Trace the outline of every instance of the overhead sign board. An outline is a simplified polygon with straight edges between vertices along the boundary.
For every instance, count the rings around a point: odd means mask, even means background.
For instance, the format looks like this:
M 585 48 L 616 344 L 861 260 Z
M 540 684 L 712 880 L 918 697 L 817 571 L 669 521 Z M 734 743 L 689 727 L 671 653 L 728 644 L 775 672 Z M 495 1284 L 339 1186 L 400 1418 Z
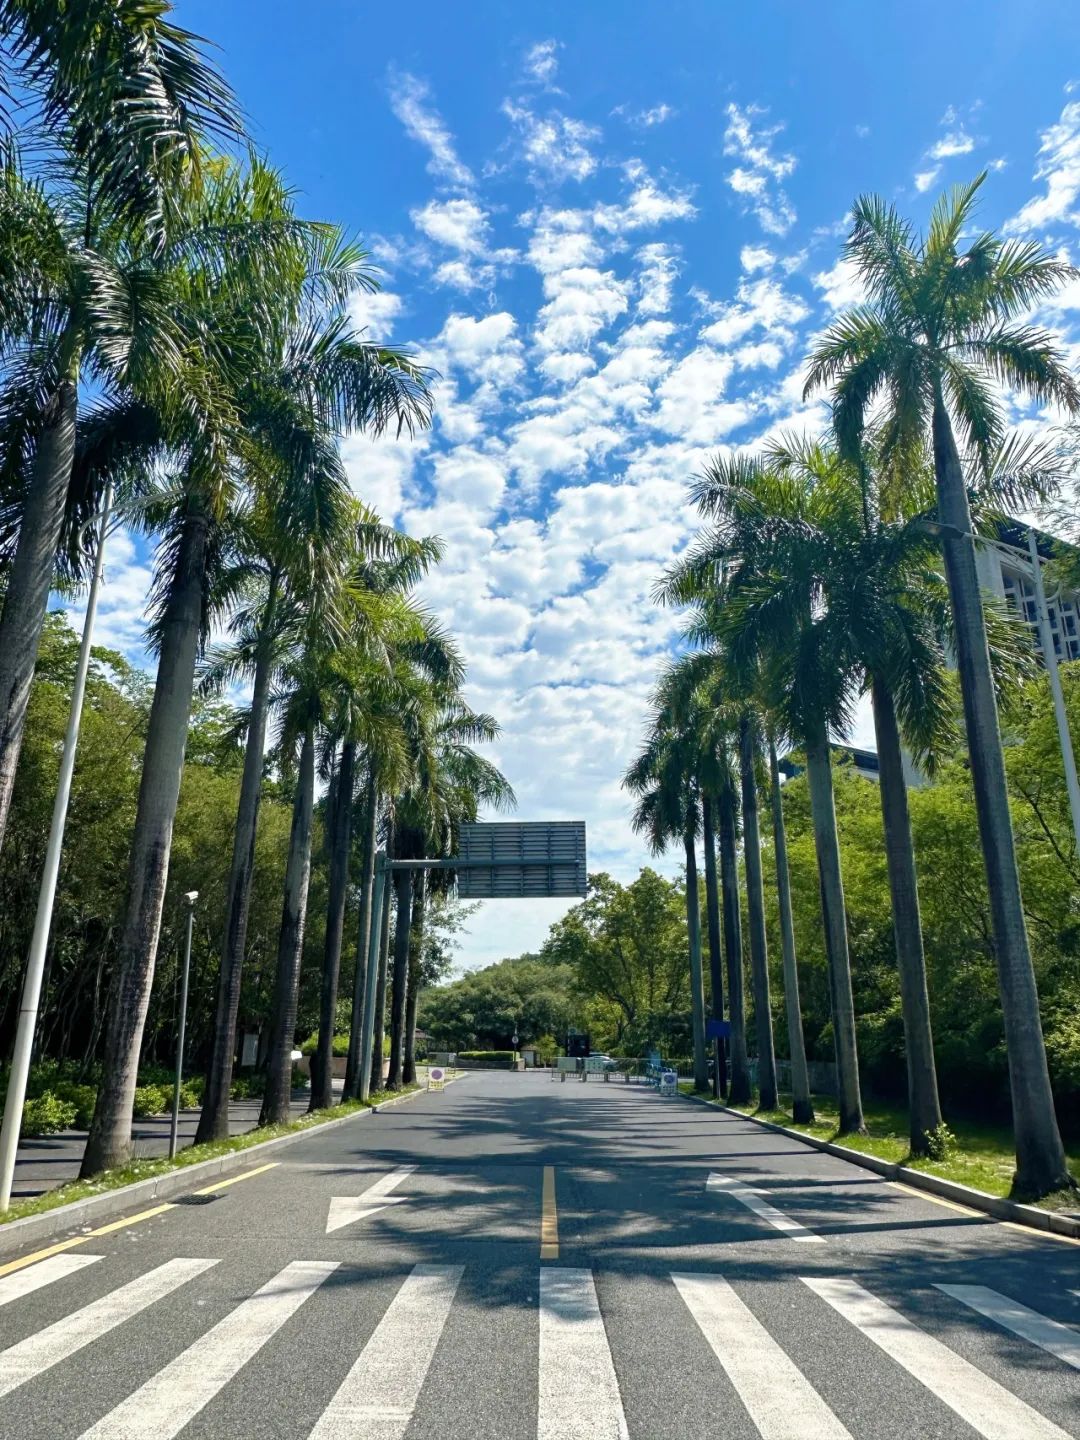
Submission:
M 720 1039 L 729 1038 L 731 1034 L 731 1021 L 709 1018 L 706 1023 L 706 1039 Z
M 586 895 L 586 835 L 584 822 L 562 821 L 558 822 L 502 822 L 465 824 L 461 828 L 457 873 L 457 892 L 462 899 L 580 897 Z

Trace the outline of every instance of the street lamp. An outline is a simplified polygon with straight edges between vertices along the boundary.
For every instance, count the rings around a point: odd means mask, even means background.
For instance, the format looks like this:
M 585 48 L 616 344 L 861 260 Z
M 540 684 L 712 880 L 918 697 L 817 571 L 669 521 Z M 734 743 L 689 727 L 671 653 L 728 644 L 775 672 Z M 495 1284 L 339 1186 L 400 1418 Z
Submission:
M 9 1209 L 25 1096 L 38 1014 L 79 731 L 89 666 L 94 625 L 103 572 L 104 553 L 112 505 L 112 483 L 108 483 L 104 493 L 92 579 L 90 585 L 49 834 L 23 990 L 0 1135 L 0 1214 Z
M 186 892 L 183 898 L 188 905 L 182 978 L 178 1037 L 169 1150 L 169 1159 L 174 1158 L 176 1153 L 185 1038 L 190 964 L 194 909 L 198 896 L 198 891 Z

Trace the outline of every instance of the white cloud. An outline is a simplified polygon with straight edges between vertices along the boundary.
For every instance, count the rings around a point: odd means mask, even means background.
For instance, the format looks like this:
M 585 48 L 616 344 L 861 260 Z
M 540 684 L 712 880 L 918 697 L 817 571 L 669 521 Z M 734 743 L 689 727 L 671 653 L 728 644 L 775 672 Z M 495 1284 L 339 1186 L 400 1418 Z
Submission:
M 443 200 L 434 199 L 409 213 L 418 230 L 435 243 L 459 252 L 454 258 L 442 261 L 434 271 L 435 281 L 465 290 L 492 286 L 500 269 L 516 259 L 516 252 L 510 248 L 492 250 L 489 246 L 490 221 L 486 211 L 469 196 Z
M 932 186 L 940 174 L 941 166 L 936 165 L 927 170 L 917 172 L 914 177 L 914 183 L 917 191 L 922 194 Z
M 349 314 L 354 325 L 365 330 L 367 339 L 384 341 L 390 338 L 393 328 L 393 323 L 402 311 L 403 303 L 399 295 L 389 291 L 381 290 L 373 293 L 359 292 L 352 297 L 349 304 Z
M 1045 182 L 1045 191 L 1027 202 L 1014 217 L 1006 223 L 1005 229 L 1013 233 L 1043 232 L 1057 224 L 1080 225 L 1080 210 L 1077 203 L 1080 192 L 1080 101 L 1072 101 L 1065 105 L 1057 121 L 1041 133 L 1034 179 Z
M 670 307 L 674 280 L 678 272 L 678 265 L 675 253 L 669 245 L 659 242 L 643 246 L 638 253 L 640 263 L 638 312 L 643 315 L 657 315 L 665 313 Z
M 629 125 L 639 128 L 650 128 L 664 123 L 675 115 L 676 111 L 664 101 L 654 106 L 637 111 L 632 111 L 625 105 L 616 106 L 612 113 L 621 115 Z
M 787 347 L 795 340 L 794 329 L 809 315 L 809 309 L 800 297 L 786 290 L 773 278 L 763 277 L 755 281 L 740 280 L 734 301 L 711 306 L 715 319 L 702 332 L 702 338 L 722 346 L 734 344 L 756 328 L 765 329 L 774 341 Z
M 767 246 L 744 246 L 740 252 L 740 262 L 742 269 L 752 274 L 758 270 L 771 268 L 776 262 L 776 257 Z
M 597 163 L 588 146 L 599 137 L 599 131 L 594 127 L 555 111 L 539 117 L 526 103 L 505 100 L 502 108 L 520 135 L 523 155 L 534 180 L 550 180 L 558 183 L 567 180 L 583 181 L 593 173 Z
M 549 86 L 558 70 L 557 52 L 560 47 L 559 42 L 551 39 L 539 42 L 531 46 L 525 57 L 524 68 L 527 76 L 543 86 Z
M 433 199 L 424 206 L 410 211 L 413 224 L 435 242 L 473 254 L 482 253 L 486 248 L 489 224 L 486 212 L 472 198 L 454 198 L 442 201 Z
M 971 153 L 976 145 L 975 139 L 971 136 L 961 128 L 947 133 L 931 147 L 927 153 L 930 159 L 941 160 Z
M 822 291 L 825 304 L 833 311 L 839 310 L 863 303 L 866 298 L 865 289 L 851 261 L 841 258 L 828 270 L 819 272 L 812 276 L 813 284 Z
M 736 158 L 739 162 L 725 177 L 726 183 L 744 201 L 744 209 L 753 213 L 766 233 L 784 235 L 795 222 L 796 213 L 781 183 L 795 170 L 795 155 L 775 152 L 773 142 L 784 129 L 783 125 L 761 126 L 757 123 L 768 111 L 754 104 L 742 108 L 730 102 L 726 111 L 728 122 L 724 136 L 724 154 Z
M 428 167 L 429 172 L 460 187 L 471 188 L 474 182 L 473 174 L 457 155 L 452 136 L 439 114 L 428 104 L 430 93 L 427 85 L 410 73 L 391 74 L 391 106 L 409 135 L 429 151 Z
M 627 204 L 597 205 L 592 212 L 592 222 L 599 230 L 612 233 L 621 233 L 647 227 L 652 227 L 667 221 L 693 218 L 696 211 L 687 191 L 662 191 L 648 175 L 640 164 L 634 163 L 626 167 L 634 187 Z

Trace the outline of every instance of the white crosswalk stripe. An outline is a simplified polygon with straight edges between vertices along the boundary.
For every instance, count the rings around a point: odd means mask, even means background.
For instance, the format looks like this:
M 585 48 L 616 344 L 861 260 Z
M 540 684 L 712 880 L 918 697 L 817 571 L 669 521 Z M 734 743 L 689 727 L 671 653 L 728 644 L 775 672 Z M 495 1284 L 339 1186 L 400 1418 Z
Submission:
M 716 1275 L 672 1274 L 673 1283 L 732 1382 L 763 1440 L 852 1440 L 848 1432 L 802 1374 L 722 1276 Z
M 0 1353 L 0 1397 L 66 1359 L 202 1273 L 219 1263 L 216 1259 L 181 1258 L 168 1261 L 12 1346 Z
M 85 1433 L 80 1440 L 170 1440 L 218 1393 L 338 1267 L 338 1262 L 298 1261 L 290 1264 L 209 1330 L 204 1335 Z
M 814 1234 L 800 1223 L 787 1216 L 763 1199 L 751 1188 L 736 1179 L 712 1172 L 707 1179 L 707 1191 L 727 1193 L 754 1212 L 774 1228 L 785 1233 L 793 1240 L 805 1243 L 825 1243 L 823 1237 Z
M 539 1390 L 538 1440 L 627 1440 L 627 1430 L 619 1389 L 592 1273 L 588 1270 L 551 1267 L 540 1271 Z
M 34 1265 L 4 1277 L 0 1279 L 0 1307 L 8 1304 L 99 1261 L 102 1256 L 79 1253 L 52 1256 Z
M 119 1367 L 112 1407 L 79 1440 L 173 1440 L 212 1403 L 334 1273 L 340 1261 L 293 1261 L 218 1320 L 133 1392 Z M 421 1397 L 457 1298 L 465 1267 L 424 1264 L 407 1273 L 374 1329 L 311 1431 L 309 1440 L 403 1440 L 420 1409 Z M 696 1326 L 728 1380 L 762 1440 L 863 1440 L 865 1429 L 850 1430 L 851 1415 L 837 1414 L 729 1280 L 721 1274 L 675 1272 L 669 1276 L 680 1301 L 657 1294 L 658 1314 L 666 1303 L 687 1327 Z M 545 1266 L 538 1270 L 539 1303 L 521 1291 L 521 1326 L 537 1325 L 538 1344 L 536 1440 L 629 1440 L 615 1355 L 591 1269 Z M 947 1345 L 855 1281 L 842 1277 L 803 1276 L 800 1283 L 865 1336 L 985 1440 L 1068 1440 L 1067 1432 Z M 0 1352 L 0 1398 L 71 1357 L 221 1261 L 174 1258 Z M 937 1283 L 936 1290 L 969 1310 L 991 1344 L 997 1325 L 1075 1369 L 1080 1369 L 1080 1332 L 985 1286 Z M 0 1307 L 97 1263 L 104 1257 L 62 1255 L 0 1280 Z M 290 1349 L 289 1373 L 279 1376 L 287 1391 L 319 1383 L 319 1373 Z M 319 1303 L 332 1306 L 381 1282 L 361 1282 L 361 1290 L 337 1287 Z M 695 1337 L 699 1365 L 713 1363 Z
M 898 1312 L 853 1281 L 841 1278 L 799 1277 L 810 1288 L 971 1426 L 985 1440 L 1069 1440 L 1066 1432 Z
M 976 1310 L 984 1316 L 1052 1354 L 1074 1368 L 1080 1369 L 1080 1334 L 1070 1327 L 1046 1317 L 990 1288 L 977 1286 L 938 1284 L 936 1288 Z
M 309 1440 L 401 1440 L 408 1426 L 460 1282 L 464 1267 L 416 1266 L 405 1281 L 355 1363 L 312 1431 Z

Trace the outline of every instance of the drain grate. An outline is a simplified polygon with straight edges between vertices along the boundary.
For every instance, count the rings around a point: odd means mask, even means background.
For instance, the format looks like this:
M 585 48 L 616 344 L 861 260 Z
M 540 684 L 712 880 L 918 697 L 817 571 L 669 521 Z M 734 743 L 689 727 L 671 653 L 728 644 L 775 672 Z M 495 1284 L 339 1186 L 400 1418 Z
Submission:
M 224 1197 L 214 1194 L 206 1195 L 190 1194 L 175 1199 L 170 1203 L 180 1206 L 199 1206 L 211 1204 L 219 1199 Z

